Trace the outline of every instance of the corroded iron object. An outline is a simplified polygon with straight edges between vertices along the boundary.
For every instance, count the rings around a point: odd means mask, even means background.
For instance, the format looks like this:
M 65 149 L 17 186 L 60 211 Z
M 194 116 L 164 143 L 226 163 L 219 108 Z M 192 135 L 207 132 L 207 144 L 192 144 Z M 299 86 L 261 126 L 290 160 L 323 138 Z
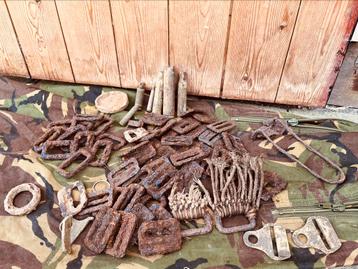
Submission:
M 132 159 L 130 158 L 135 158 L 140 166 L 144 164 L 151 159 L 156 155 L 156 151 L 154 147 L 148 142 L 150 141 L 145 141 L 138 144 L 127 149 L 121 153 L 120 152 L 120 156 L 124 157 L 125 160 Z
M 148 134 L 148 132 L 145 128 L 139 127 L 141 128 L 131 129 L 124 131 L 124 138 L 128 141 L 126 142 L 132 143 L 137 141 Z
M 182 120 L 181 118 L 172 118 L 174 119 L 170 119 L 165 125 L 158 129 L 156 129 L 152 131 L 147 135 L 140 140 L 141 141 L 147 141 L 157 137 L 159 137 L 161 136 L 170 130 L 174 125 Z
M 100 148 L 104 148 L 100 156 L 100 157 L 97 158 L 97 160 L 91 162 L 89 165 L 95 167 L 101 167 L 105 166 L 109 159 L 112 151 L 113 146 L 113 142 L 111 140 L 107 139 L 103 139 L 101 140 L 97 140 L 92 149 L 93 156 L 94 155 L 96 155 Z
M 173 117 L 158 114 L 152 113 L 147 113 L 140 119 L 142 120 L 144 124 L 156 126 L 160 127 L 162 126 L 172 118 Z
M 287 234 L 285 228 L 279 225 L 270 223 L 264 225 L 261 229 L 254 231 L 249 231 L 245 232 L 243 236 L 243 240 L 246 246 L 257 249 L 262 251 L 273 260 L 282 260 L 289 259 L 291 256 L 288 240 Z M 249 238 L 256 238 L 256 242 L 254 244 Z
M 79 213 L 86 204 L 87 203 L 87 199 L 86 190 L 82 182 L 78 181 L 77 181 L 72 184 L 68 186 L 62 188 L 58 191 L 57 196 L 59 205 L 61 212 L 61 214 L 63 217 L 75 215 Z M 75 207 L 74 202 L 72 195 L 72 191 L 76 188 L 79 192 L 80 201 L 79 202 Z
M 186 132 L 186 136 L 188 136 L 192 137 L 193 140 L 197 138 L 206 130 L 206 126 L 204 125 L 199 125 L 199 126 L 187 133 Z
M 123 147 L 126 143 L 125 139 L 121 137 L 113 135 L 114 134 L 104 133 L 100 135 L 99 134 L 98 139 L 108 139 L 112 140 L 113 144 L 113 150 L 118 150 Z
M 70 149 L 71 141 L 69 140 L 54 140 L 52 141 L 46 141 L 42 146 L 41 154 L 41 158 L 47 160 L 64 160 L 68 158 L 71 154 L 69 153 Z M 68 149 L 68 153 L 50 153 L 51 150 L 61 149 L 62 148 L 66 148 Z
M 192 130 L 199 126 L 200 124 L 198 121 L 192 118 L 188 117 L 189 118 L 185 118 L 173 126 L 172 129 L 179 134 L 183 134 L 187 133 Z
M 47 141 L 52 141 L 56 140 L 59 136 L 65 132 L 66 128 L 59 126 L 53 125 L 41 136 L 36 140 L 33 146 L 33 150 L 36 152 L 40 152 L 42 149 L 43 144 Z
M 80 146 L 84 146 L 91 149 L 95 141 L 95 137 L 94 132 L 90 131 L 86 130 L 88 131 L 80 131 L 76 133 L 72 141 L 71 142 L 70 150 L 73 154 L 73 152 L 77 151 Z
M 141 120 L 129 120 L 127 126 L 132 128 L 136 128 L 143 127 L 143 121 Z
M 198 121 L 205 124 L 209 124 L 215 121 L 215 118 L 211 115 L 203 111 L 194 110 L 191 114 L 192 117 Z
M 224 132 L 220 135 L 222 135 L 223 141 L 226 149 L 232 152 L 235 152 L 242 155 L 245 153 L 249 153 L 248 152 L 242 143 L 239 137 L 237 137 L 229 133 L 225 132 Z
M 173 252 L 181 249 L 182 240 L 180 226 L 179 221 L 173 218 L 169 219 L 163 220 L 144 222 L 140 227 L 138 233 L 138 245 L 141 255 L 146 256 L 154 255 L 159 254 L 165 254 Z
M 198 140 L 204 143 L 209 146 L 215 146 L 213 145 L 221 139 L 221 136 L 215 132 L 214 132 L 211 130 L 207 129 L 201 133 L 198 138 Z
M 26 215 L 35 210 L 39 203 L 40 203 L 41 197 L 41 192 L 39 187 L 32 183 L 23 183 L 11 189 L 7 194 L 4 201 L 4 208 L 6 212 L 12 215 Z M 32 198 L 29 203 L 20 208 L 15 206 L 14 204 L 14 200 L 17 195 L 22 192 L 29 192 L 32 194 Z
M 201 158 L 205 156 L 207 154 L 199 147 L 194 147 L 194 148 L 187 150 L 186 151 L 173 154 L 170 157 L 170 159 L 174 166 L 180 166 L 184 164 Z
M 223 120 L 223 121 L 214 122 L 214 123 L 207 125 L 207 128 L 211 130 L 216 133 L 220 133 L 232 130 L 233 129 L 236 127 L 236 123 L 233 121 L 227 121 Z
M 87 194 L 87 197 L 88 201 L 86 205 L 83 210 L 81 210 L 78 214 L 79 216 L 83 216 L 89 214 L 93 214 L 104 208 L 111 207 L 113 203 L 113 192 L 112 188 L 108 188 L 108 189 L 98 191 L 94 190 L 91 192 Z
M 88 166 L 91 161 L 93 160 L 94 156 L 91 152 L 83 148 L 81 148 L 76 152 L 70 155 L 70 157 L 68 158 L 59 165 L 56 170 L 61 175 L 66 178 L 69 178 L 73 176 Z M 70 171 L 66 171 L 65 168 L 69 167 L 71 164 L 81 157 L 82 156 L 86 157 L 85 158 L 81 163 L 77 165 L 77 166 L 74 170 Z
M 292 234 L 292 238 L 295 245 L 301 248 L 307 248 L 312 247 L 317 249 L 321 251 L 327 255 L 336 252 L 342 245 L 342 244 L 329 220 L 325 217 L 320 216 L 308 217 L 305 225 L 301 228 L 297 230 Z M 300 236 L 303 236 L 306 240 L 302 241 Z
M 128 212 L 130 212 L 134 205 L 139 202 L 140 198 L 144 195 L 145 191 L 144 187 L 138 184 L 130 184 L 129 186 L 116 188 L 114 191 L 115 191 L 115 195 L 117 195 L 117 199 L 115 199 L 115 201 L 112 207 L 113 209 Z
M 117 258 L 121 258 L 125 256 L 128 247 L 132 236 L 135 230 L 136 226 L 137 216 L 131 213 L 121 212 L 121 219 L 117 228 L 118 232 L 112 234 L 108 241 L 105 252 L 107 254 L 113 256 Z
M 179 136 L 170 136 L 162 137 L 161 142 L 162 145 L 173 146 L 188 146 L 192 145 L 193 141 L 193 139 L 191 136 L 181 135 Z
M 136 159 L 134 158 L 130 158 L 130 159 L 123 162 L 119 165 L 119 167 L 109 173 L 107 177 L 109 182 L 115 187 L 117 187 L 121 186 L 136 175 L 139 172 L 140 168 L 138 163 Z
M 165 207 L 163 205 L 155 203 L 152 203 L 149 207 L 149 209 L 153 214 L 154 215 L 156 220 L 163 220 L 173 218 L 173 217 L 169 211 L 165 209 Z
M 114 235 L 119 224 L 122 215 L 111 208 L 104 208 L 96 214 L 95 219 L 90 228 L 84 240 L 85 246 L 94 253 L 99 254 L 103 252 L 106 248 L 108 242 L 110 238 Z

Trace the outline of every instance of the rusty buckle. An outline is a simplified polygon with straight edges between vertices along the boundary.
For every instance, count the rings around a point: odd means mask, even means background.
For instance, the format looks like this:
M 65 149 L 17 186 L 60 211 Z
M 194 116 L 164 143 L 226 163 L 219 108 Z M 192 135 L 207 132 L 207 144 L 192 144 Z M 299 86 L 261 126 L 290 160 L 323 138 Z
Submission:
M 181 152 L 170 155 L 170 159 L 174 166 L 180 166 L 184 164 L 201 158 L 205 156 L 207 154 L 199 147 L 194 147 L 194 148 Z
M 193 141 L 193 138 L 190 136 L 185 135 L 182 135 L 178 136 L 168 136 L 162 137 L 161 142 L 162 145 L 173 146 L 188 146 L 192 145 Z
M 194 119 L 189 117 L 182 120 L 173 126 L 172 129 L 173 130 L 179 134 L 184 134 L 194 129 L 200 125 L 200 123 Z
M 59 165 L 56 170 L 61 175 L 66 178 L 69 178 L 73 176 L 88 166 L 89 163 L 93 160 L 94 156 L 91 152 L 83 148 L 80 149 L 69 156 L 71 157 L 68 158 Z M 81 157 L 82 156 L 86 157 L 85 158 L 81 163 L 77 165 L 77 166 L 74 170 L 70 171 L 66 171 L 65 168 L 69 167 L 73 162 Z
M 118 168 L 110 172 L 107 177 L 110 184 L 114 186 L 114 187 L 118 187 L 121 186 L 126 183 L 136 175 L 137 175 L 140 169 L 139 165 L 136 159 L 135 158 L 131 158 L 121 163 Z
M 207 129 L 199 135 L 198 140 L 204 143 L 209 146 L 212 146 L 221 139 L 221 136 L 215 132 L 209 129 Z
M 227 121 L 223 120 L 221 121 L 215 122 L 211 124 L 207 125 L 207 128 L 211 130 L 216 133 L 221 133 L 227 131 L 229 131 L 235 128 L 236 127 L 236 123 L 233 121 Z

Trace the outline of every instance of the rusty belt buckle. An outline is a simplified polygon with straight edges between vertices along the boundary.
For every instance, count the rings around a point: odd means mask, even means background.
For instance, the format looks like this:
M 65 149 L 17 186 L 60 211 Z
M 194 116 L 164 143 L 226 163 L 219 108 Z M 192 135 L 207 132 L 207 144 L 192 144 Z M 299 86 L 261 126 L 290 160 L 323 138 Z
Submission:
M 223 120 L 221 121 L 215 122 L 211 124 L 207 125 L 207 128 L 211 130 L 216 133 L 221 133 L 227 131 L 229 131 L 235 128 L 236 127 L 236 123 L 233 121 L 227 121 Z
M 147 113 L 140 119 L 142 120 L 144 124 L 150 125 L 157 126 L 161 127 L 162 126 L 166 123 L 171 119 L 171 117 L 163 115 L 151 113 Z
M 101 140 L 97 140 L 92 149 L 92 152 L 94 157 L 101 147 L 104 147 L 103 151 L 100 156 L 97 160 L 91 162 L 89 165 L 95 167 L 101 167 L 105 166 L 109 159 L 112 151 L 113 143 L 111 140 L 107 139 L 103 139 Z
M 137 219 L 136 215 L 131 213 L 121 212 L 120 211 L 121 219 L 117 228 L 116 226 L 116 232 L 109 238 L 105 252 L 107 254 L 113 256 L 117 258 L 121 258 L 125 256 L 127 248 L 131 240 L 133 234 L 136 228 L 136 223 Z
M 126 143 L 126 140 L 124 138 L 107 133 L 104 133 L 100 135 L 99 134 L 98 139 L 108 138 L 108 139 L 112 140 L 113 144 L 113 150 L 118 150 L 123 147 Z
M 215 118 L 209 114 L 203 111 L 195 110 L 191 115 L 193 118 L 202 123 L 208 124 L 213 122 L 214 120 L 215 122 Z
M 186 135 L 192 137 L 193 140 L 200 136 L 203 132 L 207 129 L 205 125 L 199 125 L 199 126 L 187 133 Z
M 66 129 L 64 127 L 58 126 L 54 126 L 50 128 L 40 137 L 40 138 L 36 140 L 33 146 L 33 150 L 36 152 L 40 152 L 44 143 L 47 142 L 56 140 L 61 134 L 65 132 Z
M 212 146 L 221 139 L 221 136 L 215 132 L 209 129 L 207 129 L 199 135 L 198 140 L 204 143 L 209 146 Z
M 96 122 L 95 126 L 93 127 L 97 128 L 94 130 L 95 135 L 97 136 L 103 133 L 109 128 L 110 128 L 113 122 L 113 120 L 108 116 L 103 116 L 103 122 Z M 98 127 L 97 125 L 98 123 Z
M 181 152 L 170 155 L 170 159 L 174 166 L 180 166 L 184 164 L 201 158 L 205 156 L 206 154 L 202 149 L 198 147 L 194 147 L 194 148 Z
M 106 248 L 107 244 L 109 240 L 114 234 L 120 222 L 121 214 L 117 212 L 111 208 L 104 208 L 99 211 L 96 215 L 95 219 L 90 228 L 84 240 L 84 244 L 88 249 L 97 254 L 102 253 Z
M 56 140 L 52 141 L 48 141 L 44 143 L 43 142 L 41 153 L 41 158 L 47 160 L 64 160 L 70 157 L 71 154 L 69 153 L 49 153 L 50 150 L 60 149 L 64 147 L 70 148 L 71 141 L 69 140 Z
M 226 132 L 223 132 L 222 135 L 222 139 L 223 137 L 224 144 L 227 150 L 240 153 L 242 154 L 247 152 L 246 148 L 245 148 L 240 139 L 240 138 Z
M 138 234 L 138 245 L 140 253 L 144 256 L 148 256 L 158 254 L 165 254 L 179 250 L 180 250 L 182 242 L 181 232 L 180 227 L 179 221 L 173 218 L 171 219 L 152 221 L 142 223 L 139 229 Z
M 107 188 L 107 189 L 99 191 L 93 190 L 92 192 L 88 193 L 87 197 L 88 201 L 86 206 L 85 206 L 83 210 L 78 213 L 78 216 L 83 216 L 88 214 L 92 214 L 104 208 L 111 207 L 113 202 L 113 192 L 112 188 Z
M 76 133 L 70 147 L 70 151 L 73 152 L 77 151 L 79 147 L 84 145 L 85 147 L 90 148 L 93 146 L 95 138 L 94 133 L 91 131 L 80 131 Z M 83 138 L 85 138 L 85 141 L 83 141 Z
M 78 214 L 86 204 L 87 202 L 86 190 L 82 182 L 78 181 L 77 181 L 72 184 L 68 186 L 62 188 L 58 191 L 57 195 L 59 206 L 61 211 L 61 215 L 64 217 L 71 216 Z M 72 191 L 75 189 L 79 190 L 80 196 L 80 201 L 78 205 L 74 206 L 74 200 L 73 202 Z
M 119 195 L 118 196 L 112 207 L 113 209 L 118 210 L 122 210 L 126 212 L 130 212 L 132 208 L 140 199 L 143 195 L 144 195 L 145 191 L 144 187 L 138 184 L 132 184 L 126 187 L 121 187 L 114 189 L 115 195 Z
M 70 155 L 70 157 L 61 163 L 57 168 L 57 172 L 61 175 L 66 178 L 69 178 L 73 176 L 88 166 L 89 163 L 93 160 L 94 156 L 91 152 L 83 148 L 81 148 L 76 152 Z M 84 156 L 85 158 L 74 170 L 70 171 L 69 171 L 63 170 L 68 167 L 76 160 L 81 156 Z
M 162 145 L 172 146 L 188 146 L 192 145 L 193 141 L 193 138 L 190 136 L 185 135 L 182 135 L 178 136 L 168 136 L 162 137 L 161 142 Z
M 124 157 L 126 158 L 124 159 L 136 158 L 138 162 L 139 166 L 140 165 L 146 164 L 145 163 L 156 155 L 156 151 L 154 147 L 148 142 L 150 141 L 143 141 L 136 145 L 124 150 L 123 152 L 119 154 L 119 156 Z
M 118 187 L 121 186 L 131 179 L 136 175 L 137 175 L 140 169 L 139 165 L 136 159 L 134 158 L 130 158 L 130 159 L 125 161 L 120 164 L 118 168 L 110 172 L 107 177 L 110 184 L 114 186 L 114 187 Z
M 172 129 L 173 130 L 179 134 L 184 134 L 194 129 L 200 125 L 200 123 L 194 119 L 189 117 L 182 120 L 173 126 Z

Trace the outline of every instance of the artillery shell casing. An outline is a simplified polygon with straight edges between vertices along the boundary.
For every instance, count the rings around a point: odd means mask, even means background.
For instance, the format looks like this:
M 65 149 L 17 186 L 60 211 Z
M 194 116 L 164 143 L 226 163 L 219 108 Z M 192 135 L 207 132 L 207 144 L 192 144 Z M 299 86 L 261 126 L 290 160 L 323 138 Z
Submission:
M 125 126 L 128 122 L 134 115 L 139 109 L 139 106 L 135 104 L 125 115 L 121 120 L 120 122 L 119 122 L 121 126 Z
M 175 93 L 176 95 L 175 86 L 175 76 L 173 67 L 168 67 L 164 73 L 164 77 L 163 82 L 164 80 L 163 91 L 163 115 L 170 116 L 175 116 Z
M 177 102 L 177 116 L 181 116 L 186 112 L 187 108 L 187 80 L 186 73 L 184 72 L 180 72 L 179 77 L 178 87 Z
M 163 94 L 163 71 L 161 71 L 158 76 L 158 78 L 155 85 L 155 90 L 153 104 L 152 108 L 152 112 L 157 114 L 161 114 L 162 110 Z
M 141 110 L 143 105 L 144 95 L 144 84 L 141 83 L 139 87 L 137 89 L 135 100 L 135 105 L 139 106 L 138 107 L 138 110 Z
M 146 110 L 147 112 L 151 112 L 152 110 L 154 98 L 155 90 L 155 88 L 153 88 L 150 93 L 148 102 Z

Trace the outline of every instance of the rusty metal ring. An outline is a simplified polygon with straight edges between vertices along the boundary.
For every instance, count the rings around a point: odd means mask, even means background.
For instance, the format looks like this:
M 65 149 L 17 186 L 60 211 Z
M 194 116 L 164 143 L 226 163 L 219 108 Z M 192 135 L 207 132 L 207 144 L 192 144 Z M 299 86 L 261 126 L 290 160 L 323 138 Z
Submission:
M 5 211 L 12 215 L 24 215 L 28 214 L 34 210 L 35 210 L 41 199 L 41 193 L 40 188 L 35 185 L 36 184 L 28 183 L 23 183 L 11 189 L 7 195 L 4 201 L 4 207 Z M 32 198 L 30 202 L 28 204 L 24 206 L 19 208 L 14 205 L 14 199 L 19 193 L 27 191 L 31 193 L 32 194 Z

